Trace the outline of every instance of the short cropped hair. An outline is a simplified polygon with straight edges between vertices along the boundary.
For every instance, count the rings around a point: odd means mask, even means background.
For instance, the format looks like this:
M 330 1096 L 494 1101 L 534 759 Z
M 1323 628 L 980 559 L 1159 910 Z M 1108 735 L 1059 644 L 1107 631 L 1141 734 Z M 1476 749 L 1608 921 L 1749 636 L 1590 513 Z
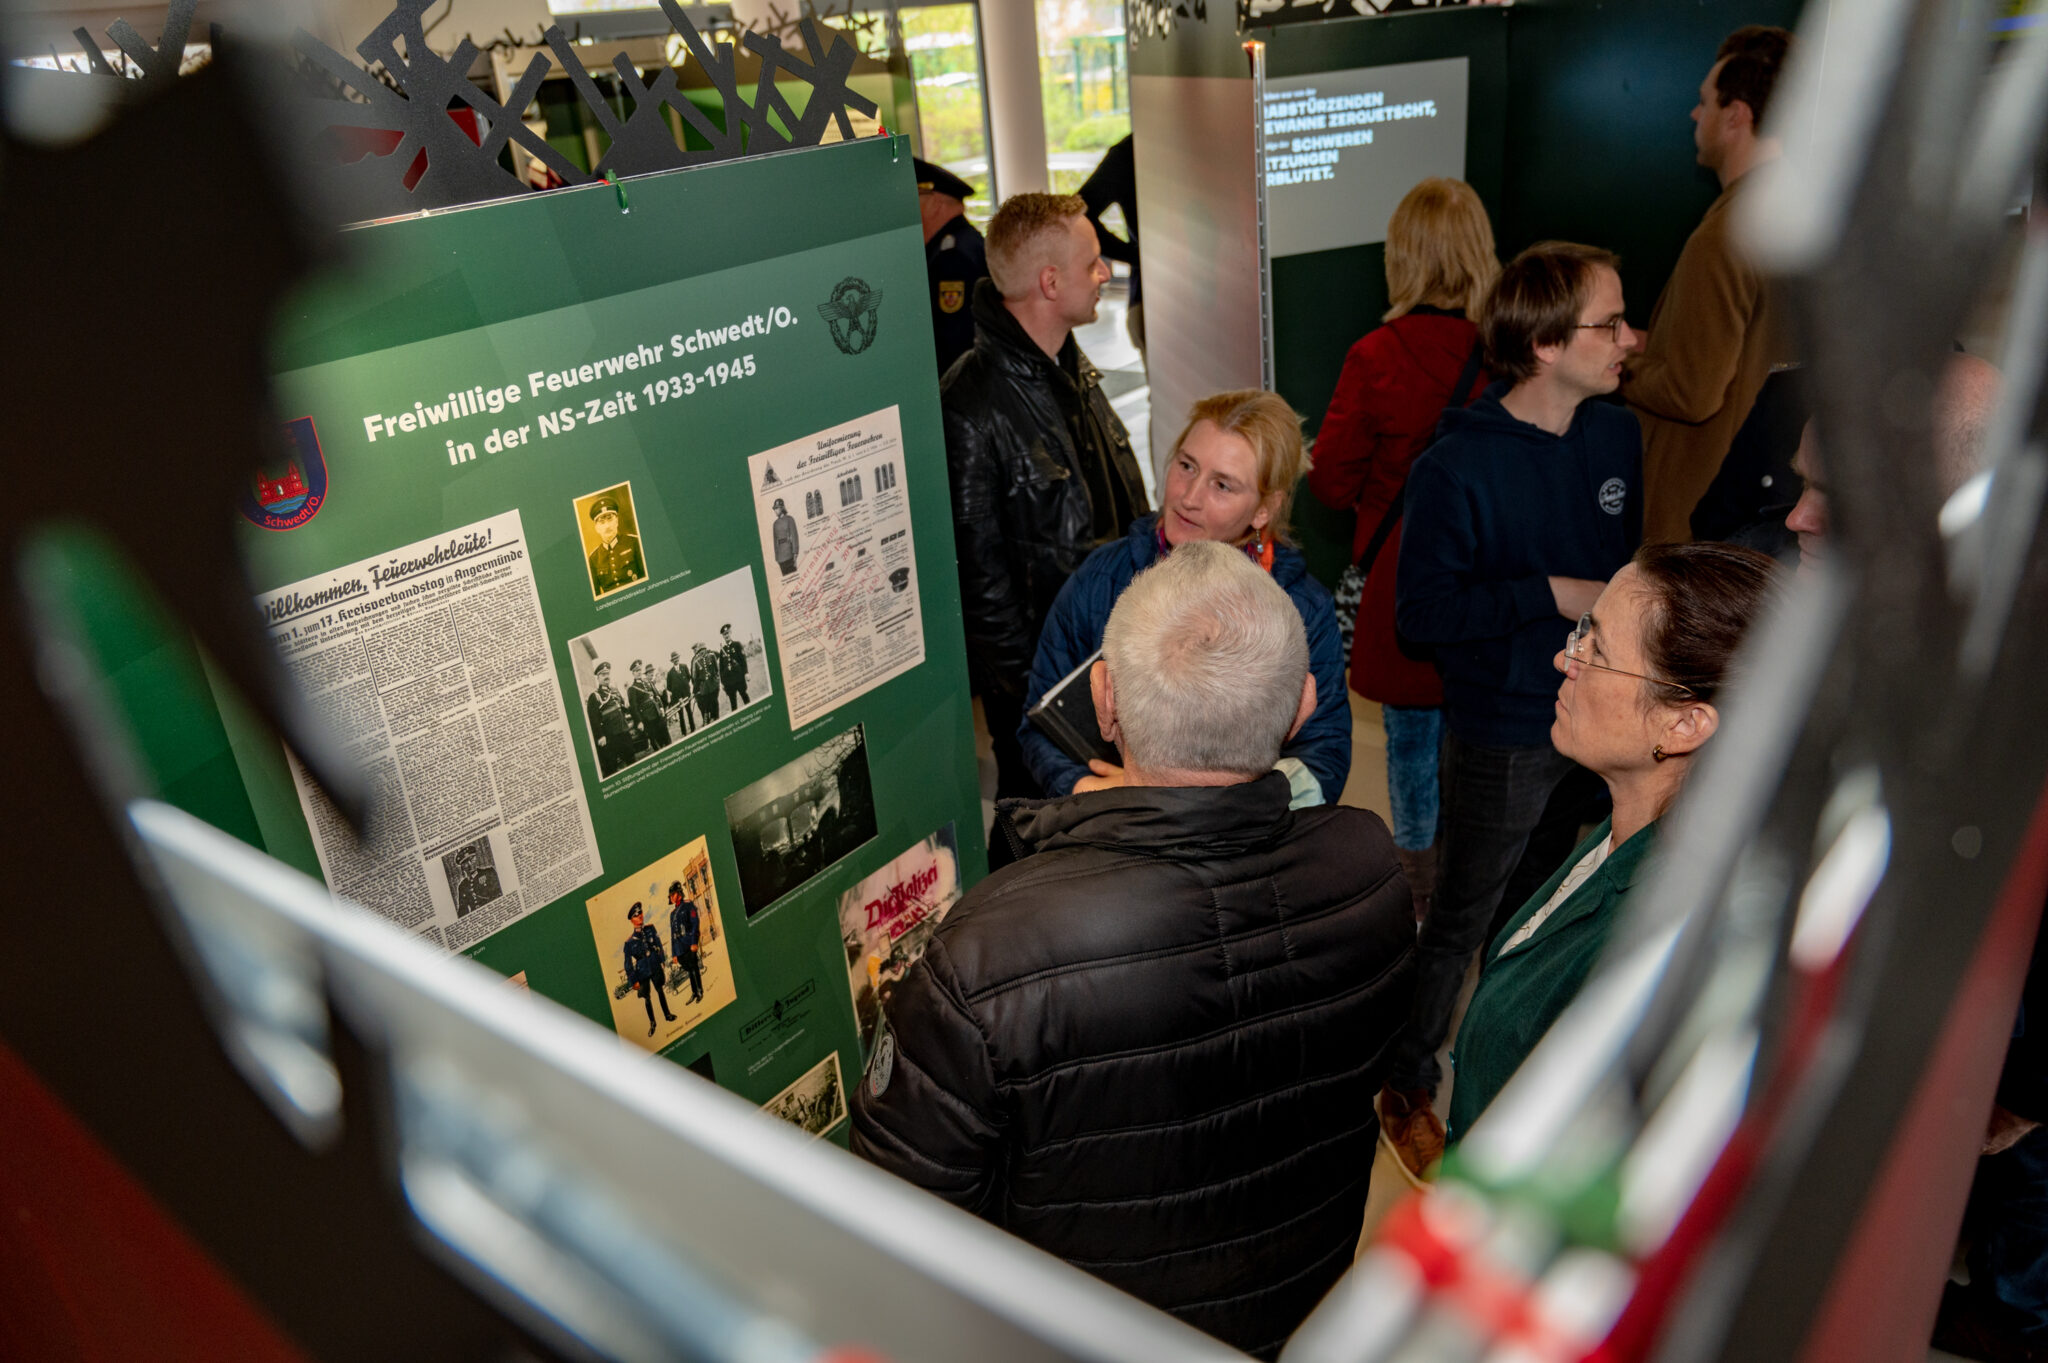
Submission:
M 1103 656 L 1110 675 L 1126 761 L 1141 769 L 1221 773 L 1250 779 L 1272 768 L 1295 721 L 1309 664 L 1304 622 L 1288 595 L 1238 548 L 1200 540 L 1179 546 L 1134 579 L 1112 609 L 1103 637 Z
M 1385 269 L 1391 302 L 1382 319 L 1390 322 L 1432 298 L 1454 299 L 1469 318 L 1476 315 L 1500 267 L 1488 215 L 1475 191 L 1464 181 L 1432 176 L 1419 182 L 1404 196 L 1389 220 L 1385 249 Z
M 1792 33 L 1780 27 L 1751 25 L 1737 29 L 1724 40 L 1717 51 L 1716 60 L 1724 62 L 1715 80 L 1716 95 L 1723 108 L 1738 99 L 1751 109 L 1754 124 L 1760 129 L 1770 100 L 1792 44 Z
M 1188 420 L 1172 447 L 1176 456 L 1198 423 L 1207 420 L 1223 432 L 1243 437 L 1254 451 L 1258 493 L 1261 500 L 1276 490 L 1284 494 L 1265 531 L 1274 539 L 1287 541 L 1292 494 L 1310 465 L 1302 437 L 1302 418 L 1283 398 L 1269 391 L 1253 389 L 1224 392 L 1201 399 L 1191 406 Z
M 1488 293 L 1478 324 L 1491 374 L 1517 382 L 1533 377 L 1539 368 L 1535 352 L 1538 346 L 1567 344 L 1573 339 L 1581 311 L 1591 296 L 1599 267 L 1619 270 L 1620 258 L 1603 248 L 1549 240 L 1527 248 L 1504 267 Z
M 1005 299 L 1019 297 L 1027 291 L 1040 269 L 1057 262 L 1057 232 L 1062 231 L 1068 220 L 1086 214 L 1086 204 L 1079 196 L 1028 192 L 1011 196 L 1002 203 L 988 225 L 985 240 L 985 257 L 991 278 Z

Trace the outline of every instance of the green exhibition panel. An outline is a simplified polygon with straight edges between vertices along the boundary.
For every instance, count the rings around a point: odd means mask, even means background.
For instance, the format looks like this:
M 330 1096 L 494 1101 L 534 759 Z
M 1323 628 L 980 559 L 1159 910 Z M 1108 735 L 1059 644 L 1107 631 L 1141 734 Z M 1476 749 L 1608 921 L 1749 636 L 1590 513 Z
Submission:
M 938 917 L 985 866 L 944 457 L 910 148 L 901 137 L 875 138 L 367 226 L 350 233 L 351 263 L 286 318 L 273 362 L 285 442 L 244 498 L 245 546 L 266 621 L 310 703 L 350 742 L 373 797 L 371 828 L 359 842 L 284 750 L 223 696 L 227 731 L 265 847 L 443 950 L 462 953 L 813 1131 L 845 1141 L 845 1096 L 880 1001 Z

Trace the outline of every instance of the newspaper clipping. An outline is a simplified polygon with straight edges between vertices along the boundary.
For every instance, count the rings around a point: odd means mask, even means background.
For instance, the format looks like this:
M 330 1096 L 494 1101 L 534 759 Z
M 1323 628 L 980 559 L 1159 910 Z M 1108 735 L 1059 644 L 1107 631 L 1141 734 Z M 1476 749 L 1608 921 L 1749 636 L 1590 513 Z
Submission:
M 863 1063 L 872 1045 L 877 1024 L 899 980 L 922 954 L 935 929 L 962 893 L 955 827 L 950 822 L 841 894 L 839 914 Z
M 450 950 L 462 950 L 602 873 L 518 513 L 514 510 L 258 597 L 274 638 L 309 702 L 351 746 L 371 797 L 368 837 L 359 843 L 328 799 L 292 760 L 294 778 L 328 887 Z
M 790 721 L 792 730 L 922 663 L 925 655 L 908 503 L 902 480 L 903 462 L 898 408 L 891 407 L 749 458 L 749 464 Z

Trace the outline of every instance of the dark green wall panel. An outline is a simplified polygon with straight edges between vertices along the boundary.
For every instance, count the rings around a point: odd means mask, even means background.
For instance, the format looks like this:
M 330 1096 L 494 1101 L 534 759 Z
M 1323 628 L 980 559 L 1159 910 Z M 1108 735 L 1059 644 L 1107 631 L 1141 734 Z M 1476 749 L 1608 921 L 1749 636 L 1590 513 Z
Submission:
M 1630 317 L 1644 323 L 1687 238 L 1720 189 L 1712 174 L 1696 165 L 1689 114 L 1721 39 L 1743 24 L 1796 25 L 1801 7 L 1795 0 L 1528 0 L 1511 10 L 1506 176 L 1503 210 L 1494 221 L 1504 257 L 1540 239 L 1584 241 L 1619 252 Z

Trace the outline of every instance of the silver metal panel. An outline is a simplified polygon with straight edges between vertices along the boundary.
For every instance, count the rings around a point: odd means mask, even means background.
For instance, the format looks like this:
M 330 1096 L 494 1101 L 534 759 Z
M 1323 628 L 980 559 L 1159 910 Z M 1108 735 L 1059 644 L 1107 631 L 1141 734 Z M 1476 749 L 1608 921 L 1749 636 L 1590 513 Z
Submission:
M 1256 192 L 1254 83 L 1249 79 L 1133 75 L 1131 93 L 1142 240 L 1143 296 L 1152 405 L 1152 460 L 1160 471 L 1193 401 L 1218 391 L 1263 385 L 1260 246 Z
M 327 1060 L 321 1001 L 370 1049 L 391 1092 L 378 1106 L 393 1115 L 389 1144 L 411 1209 L 453 1270 L 553 1344 L 617 1359 L 685 1357 L 734 1363 L 792 1363 L 819 1358 L 818 1345 L 861 1345 L 897 1363 L 946 1363 L 966 1357 L 1011 1363 L 1242 1363 L 1244 1355 L 973 1217 L 769 1116 L 724 1090 L 624 1045 L 609 1032 L 459 957 L 445 957 L 289 868 L 169 806 L 143 802 L 130 810 L 144 852 L 195 937 L 233 950 L 202 951 L 207 970 L 240 976 L 220 1023 L 250 1040 L 236 1059 L 273 1106 L 303 1109 L 295 1128 L 314 1138 L 338 1116 L 338 1073 Z

